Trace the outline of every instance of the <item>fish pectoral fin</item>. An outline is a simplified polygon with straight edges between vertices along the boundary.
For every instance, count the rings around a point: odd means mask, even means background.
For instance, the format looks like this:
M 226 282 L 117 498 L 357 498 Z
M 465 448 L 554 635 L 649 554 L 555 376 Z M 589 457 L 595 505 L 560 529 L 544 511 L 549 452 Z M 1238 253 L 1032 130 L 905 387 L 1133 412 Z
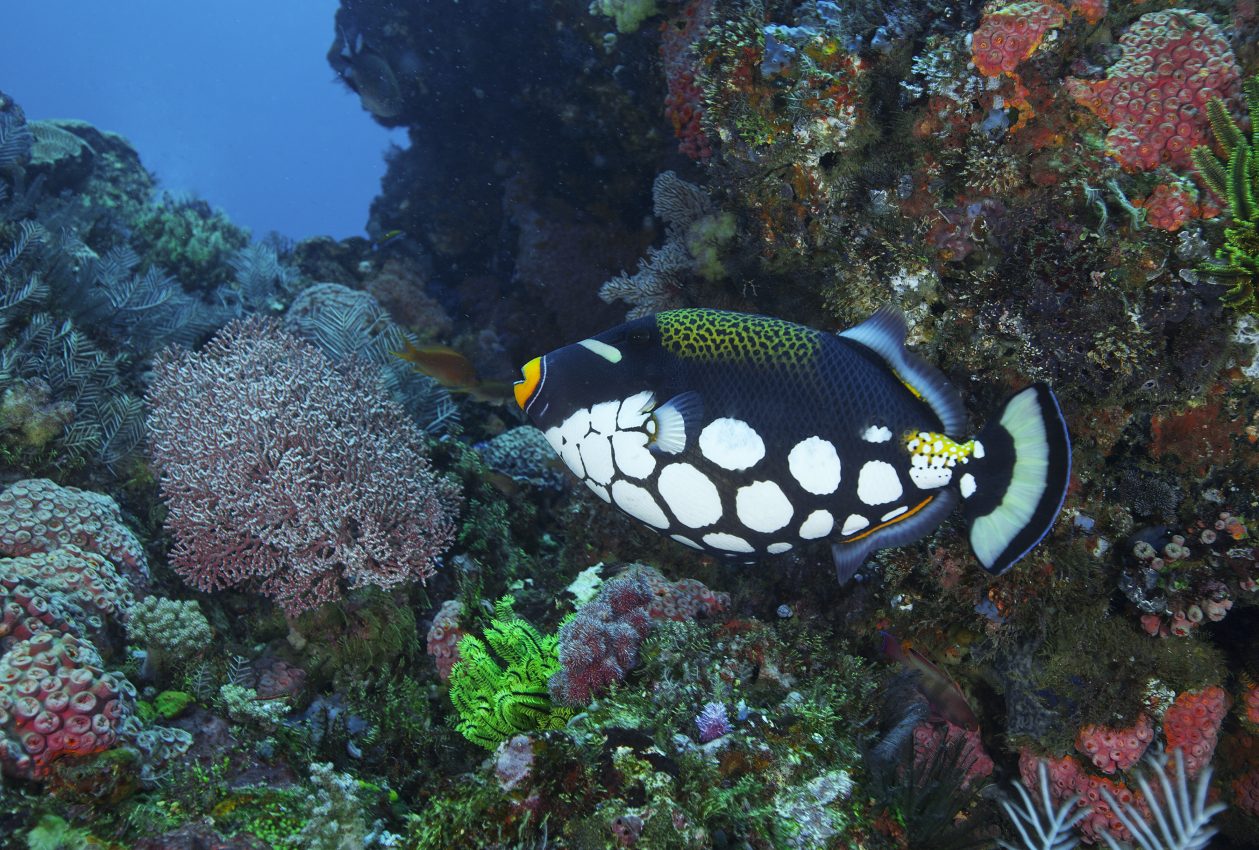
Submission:
M 650 439 L 649 448 L 671 454 L 679 454 L 686 448 L 688 436 L 696 433 L 703 415 L 703 407 L 702 398 L 698 392 L 688 391 L 675 396 L 652 411 L 648 429 Z

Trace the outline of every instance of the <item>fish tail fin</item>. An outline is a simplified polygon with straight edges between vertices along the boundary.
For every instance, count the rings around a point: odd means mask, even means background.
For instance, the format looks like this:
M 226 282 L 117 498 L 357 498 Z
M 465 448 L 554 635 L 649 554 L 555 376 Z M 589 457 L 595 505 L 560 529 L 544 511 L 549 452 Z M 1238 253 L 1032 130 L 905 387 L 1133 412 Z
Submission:
M 1048 386 L 1039 382 L 1012 396 L 995 419 L 987 423 L 975 438 L 976 447 L 958 480 L 971 549 L 987 571 L 998 576 L 1012 567 L 1049 533 L 1063 504 L 1070 476 L 1071 453 L 1068 431 L 1058 401 Z

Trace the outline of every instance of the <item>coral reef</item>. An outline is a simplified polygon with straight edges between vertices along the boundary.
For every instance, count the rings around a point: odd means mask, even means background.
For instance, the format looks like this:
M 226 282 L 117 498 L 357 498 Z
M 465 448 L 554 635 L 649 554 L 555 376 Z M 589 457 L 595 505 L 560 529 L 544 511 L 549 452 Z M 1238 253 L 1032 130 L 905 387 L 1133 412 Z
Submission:
M 1107 150 L 1125 169 L 1149 171 L 1163 163 L 1182 172 L 1189 170 L 1192 150 L 1208 140 L 1207 104 L 1214 99 L 1231 99 L 1237 92 L 1241 73 L 1226 36 L 1208 16 L 1184 8 L 1145 14 L 1135 21 L 1120 38 L 1121 58 L 1107 69 L 1105 81 L 1067 80 L 1068 92 L 1108 124 Z
M 582 708 L 598 693 L 615 683 L 622 682 L 629 670 L 638 664 L 638 647 L 649 631 L 651 616 L 647 606 L 652 599 L 651 587 L 642 577 L 631 573 L 626 577 L 614 579 L 603 584 L 595 598 L 584 605 L 560 628 L 558 652 L 560 669 L 548 682 L 549 693 L 558 704 Z
M 0 495 L 0 516 L 4 517 L 0 531 L 0 555 L 21 556 L 39 552 L 50 553 L 64 546 L 73 546 L 82 551 L 101 554 L 134 579 L 145 580 L 148 575 L 147 558 L 143 547 L 134 533 L 123 522 L 118 504 L 110 496 L 70 487 L 63 487 L 47 479 L 27 479 L 11 483 Z
M 427 654 L 434 659 L 435 666 L 442 681 L 448 681 L 453 667 L 460 659 L 459 644 L 465 634 L 459 622 L 464 606 L 457 600 L 445 600 L 434 617 L 426 638 Z
M 1246 845 L 1259 823 L 1259 580 L 1254 496 L 1259 490 L 1258 240 L 1259 17 L 1252 3 L 981 0 L 649 0 L 508 4 L 342 0 L 328 26 L 328 66 L 370 120 L 399 133 L 362 235 L 258 241 L 204 199 L 170 196 L 123 138 L 79 121 L 28 121 L 15 99 L 0 93 L 0 773 L 0 833 L 15 842 L 139 847 L 657 848 L 678 850 Z M 994 578 L 976 566 L 957 521 L 872 558 L 858 580 L 837 585 L 825 541 L 750 564 L 720 562 L 635 527 L 573 481 L 543 435 L 521 423 L 507 388 L 523 362 L 635 317 L 678 306 L 741 310 L 837 331 L 888 305 L 906 315 L 909 346 L 959 390 L 970 425 L 982 425 L 1021 386 L 1051 382 L 1072 438 L 1071 477 L 1059 520 L 1013 569 Z M 459 361 L 458 395 L 411 368 L 426 350 Z M 659 406 L 687 389 L 665 374 Z M 799 398 L 773 399 L 784 418 L 798 415 Z

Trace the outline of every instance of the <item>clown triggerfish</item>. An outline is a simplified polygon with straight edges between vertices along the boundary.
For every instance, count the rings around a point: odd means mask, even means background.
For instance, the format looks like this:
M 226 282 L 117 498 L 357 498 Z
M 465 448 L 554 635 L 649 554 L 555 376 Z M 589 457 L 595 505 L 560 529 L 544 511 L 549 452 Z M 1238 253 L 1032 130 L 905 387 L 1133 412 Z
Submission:
M 828 538 L 840 581 L 848 581 L 873 550 L 912 542 L 935 530 L 961 498 L 973 552 L 988 572 L 1003 574 L 1049 532 L 1063 503 L 1070 470 L 1070 439 L 1057 400 L 1047 385 L 1036 383 L 1011 397 L 995 420 L 964 442 L 966 415 L 959 396 L 938 370 L 904 348 L 906 326 L 899 312 L 883 309 L 858 326 L 834 335 L 773 318 L 707 309 L 680 309 L 641 318 L 529 361 L 514 388 L 515 398 L 574 474 L 601 498 L 679 543 L 717 555 L 746 559 L 781 553 Z

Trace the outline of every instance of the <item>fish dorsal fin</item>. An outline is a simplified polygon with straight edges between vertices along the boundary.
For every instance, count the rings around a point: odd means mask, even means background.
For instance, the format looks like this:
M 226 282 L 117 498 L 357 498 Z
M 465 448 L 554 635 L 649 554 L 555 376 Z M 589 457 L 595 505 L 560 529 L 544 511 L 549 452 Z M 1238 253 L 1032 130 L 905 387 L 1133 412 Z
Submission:
M 966 426 L 966 414 L 959 395 L 937 368 L 905 348 L 906 324 L 903 315 L 893 308 L 882 307 L 860 324 L 839 333 L 840 337 L 859 343 L 878 355 L 912 391 L 919 395 L 939 418 L 945 434 L 956 435 L 963 434 Z

